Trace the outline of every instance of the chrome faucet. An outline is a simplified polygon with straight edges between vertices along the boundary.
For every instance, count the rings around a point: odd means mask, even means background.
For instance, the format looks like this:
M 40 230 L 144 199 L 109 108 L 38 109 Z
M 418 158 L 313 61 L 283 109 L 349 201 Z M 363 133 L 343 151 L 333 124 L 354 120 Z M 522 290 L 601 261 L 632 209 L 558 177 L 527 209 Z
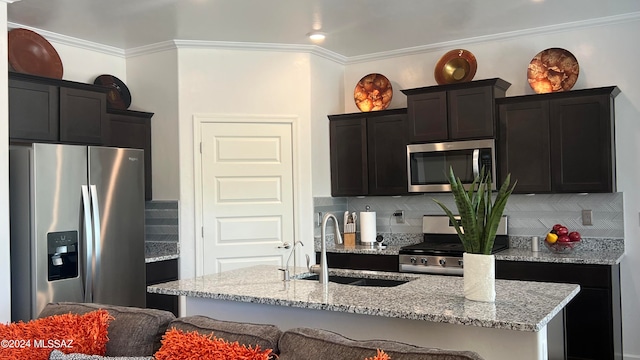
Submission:
M 302 242 L 298 240 L 299 241 L 295 241 L 293 245 L 290 253 L 287 259 L 285 266 L 285 268 L 281 268 L 277 270 L 283 271 L 283 281 L 289 281 L 290 279 L 289 266 L 289 262 L 291 258 L 292 254 L 294 257 L 294 276 L 295 274 L 295 268 L 296 264 L 295 255 L 295 249 L 296 245 L 300 244 L 301 246 L 305 246 Z M 284 243 L 286 244 L 283 247 L 288 249 L 288 243 Z
M 321 230 L 321 253 L 320 266 L 316 265 L 312 266 L 310 270 L 315 273 L 319 274 L 319 282 L 322 284 L 328 284 L 328 270 L 326 252 L 326 226 L 329 219 L 331 218 L 334 220 L 335 226 L 334 228 L 335 236 L 334 240 L 336 244 L 342 244 L 342 238 L 339 229 L 339 224 L 337 219 L 334 215 L 330 213 L 326 213 L 322 219 Z

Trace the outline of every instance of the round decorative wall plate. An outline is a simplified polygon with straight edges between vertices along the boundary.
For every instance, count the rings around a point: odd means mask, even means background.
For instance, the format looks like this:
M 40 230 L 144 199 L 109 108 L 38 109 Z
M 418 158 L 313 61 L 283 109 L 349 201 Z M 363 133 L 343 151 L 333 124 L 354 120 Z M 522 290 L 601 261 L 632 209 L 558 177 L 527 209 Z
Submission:
M 560 48 L 549 48 L 538 53 L 531 61 L 528 66 L 527 73 L 528 82 L 532 89 L 537 93 L 544 93 L 568 91 L 574 86 L 578 78 L 579 72 L 579 66 L 577 61 L 573 54 L 567 50 Z
M 112 75 L 103 74 L 99 76 L 94 80 L 94 84 L 104 86 L 110 88 L 109 92 L 107 94 L 107 103 L 110 108 L 126 110 L 130 105 L 132 100 L 130 92 L 126 85 L 118 78 Z
M 357 107 L 363 112 L 383 110 L 387 108 L 391 101 L 393 94 L 392 86 L 389 80 L 383 75 L 376 73 L 372 73 L 363 77 L 356 85 L 354 91 L 354 100 Z
M 63 65 L 58 53 L 52 45 L 42 36 L 30 30 L 21 28 L 10 30 L 8 36 L 8 58 L 9 66 L 16 72 L 58 79 L 62 79 L 63 73 Z
M 442 56 L 436 65 L 434 71 L 434 77 L 437 83 L 440 85 L 472 81 L 477 69 L 477 61 L 474 55 L 470 52 L 464 49 L 455 49 L 448 52 Z

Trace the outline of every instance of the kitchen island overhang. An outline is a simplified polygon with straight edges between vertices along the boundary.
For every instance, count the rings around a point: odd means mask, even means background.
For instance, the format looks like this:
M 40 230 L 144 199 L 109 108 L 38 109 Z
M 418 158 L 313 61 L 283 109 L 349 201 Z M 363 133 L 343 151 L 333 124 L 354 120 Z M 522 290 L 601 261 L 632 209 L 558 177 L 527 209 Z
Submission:
M 488 359 L 508 359 L 517 351 L 521 359 L 548 359 L 548 345 L 553 347 L 552 353 L 563 352 L 564 336 L 562 329 L 563 309 L 579 291 L 579 285 L 502 280 L 496 280 L 496 303 L 487 303 L 465 300 L 463 293 L 463 279 L 459 277 L 331 269 L 329 274 L 404 280 L 408 282 L 394 287 L 371 287 L 331 283 L 324 285 L 312 280 L 294 279 L 285 283 L 276 266 L 259 265 L 252 267 L 149 286 L 148 292 L 172 295 L 186 296 L 186 315 L 204 315 L 223 320 L 273 324 L 285 329 L 304 326 L 332 330 L 351 338 L 364 339 L 390 339 L 418 345 L 463 350 L 473 350 Z M 305 276 L 305 269 L 296 269 L 298 278 Z

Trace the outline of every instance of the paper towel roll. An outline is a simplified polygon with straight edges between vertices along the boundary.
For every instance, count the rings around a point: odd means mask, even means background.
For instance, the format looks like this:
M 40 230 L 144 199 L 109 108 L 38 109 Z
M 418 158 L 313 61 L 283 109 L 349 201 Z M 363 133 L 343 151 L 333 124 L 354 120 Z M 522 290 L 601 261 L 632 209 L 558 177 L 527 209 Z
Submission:
M 495 302 L 495 259 L 494 255 L 471 254 L 464 252 L 463 257 L 464 270 L 463 271 L 464 291 L 465 299 L 488 302 Z
M 376 240 L 377 233 L 376 226 L 376 212 L 360 212 L 359 219 L 360 217 L 361 243 L 366 244 L 373 244 Z

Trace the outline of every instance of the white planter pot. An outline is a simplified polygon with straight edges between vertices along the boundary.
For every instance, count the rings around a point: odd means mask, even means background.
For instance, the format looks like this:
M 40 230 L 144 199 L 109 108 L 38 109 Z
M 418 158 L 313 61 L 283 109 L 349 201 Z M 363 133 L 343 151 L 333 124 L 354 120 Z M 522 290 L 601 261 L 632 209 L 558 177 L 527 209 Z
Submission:
M 464 277 L 464 294 L 466 299 L 487 302 L 495 302 L 495 259 L 494 255 L 490 255 L 463 253 L 463 259 L 464 269 L 463 273 Z

